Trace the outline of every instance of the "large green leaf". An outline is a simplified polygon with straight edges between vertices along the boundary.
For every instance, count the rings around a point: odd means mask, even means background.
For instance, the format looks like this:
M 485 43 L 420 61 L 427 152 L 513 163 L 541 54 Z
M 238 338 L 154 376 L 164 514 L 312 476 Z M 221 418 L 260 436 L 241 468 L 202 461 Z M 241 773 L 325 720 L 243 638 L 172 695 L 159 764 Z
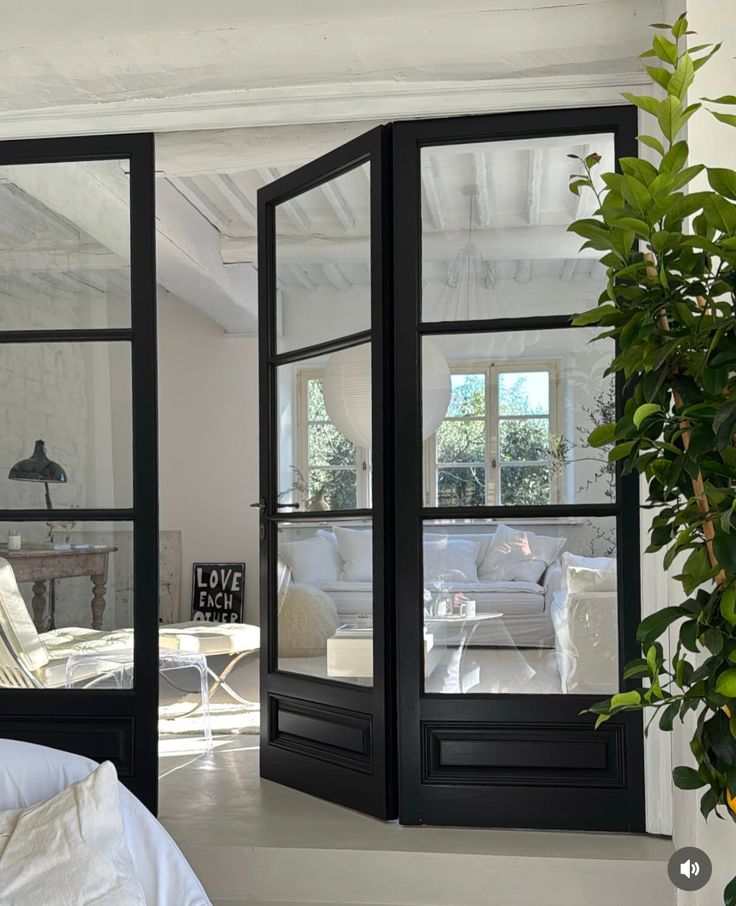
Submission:
M 732 170 L 724 168 L 713 168 L 709 167 L 707 170 L 709 182 L 713 190 L 732 199 L 736 199 L 736 173 Z
M 673 769 L 672 775 L 674 784 L 677 788 L 685 790 L 691 790 L 703 787 L 706 783 L 700 776 L 697 771 L 690 767 L 684 766 L 678 766 Z

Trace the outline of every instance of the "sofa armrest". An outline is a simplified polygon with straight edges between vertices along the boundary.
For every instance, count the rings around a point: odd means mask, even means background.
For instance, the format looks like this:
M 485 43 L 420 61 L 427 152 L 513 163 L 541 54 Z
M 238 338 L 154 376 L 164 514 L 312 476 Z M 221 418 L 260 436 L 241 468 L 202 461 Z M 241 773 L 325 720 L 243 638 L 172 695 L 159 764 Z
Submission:
M 563 693 L 585 693 L 606 695 L 618 692 L 618 600 L 616 592 L 584 592 L 570 593 L 563 589 L 553 597 L 550 613 L 555 633 L 555 646 Z

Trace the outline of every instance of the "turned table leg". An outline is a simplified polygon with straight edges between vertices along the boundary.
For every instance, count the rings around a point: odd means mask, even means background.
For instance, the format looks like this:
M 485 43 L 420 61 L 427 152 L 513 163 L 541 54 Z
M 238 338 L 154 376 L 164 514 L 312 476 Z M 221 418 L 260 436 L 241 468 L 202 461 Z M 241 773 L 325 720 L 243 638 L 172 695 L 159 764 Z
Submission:
M 39 632 L 43 632 L 45 628 L 45 615 L 47 607 L 46 588 L 46 581 L 36 580 L 33 584 L 32 588 L 33 592 L 32 605 L 34 623 L 36 628 Z
M 91 604 L 92 618 L 92 628 L 100 631 L 103 627 L 103 617 L 106 605 L 105 595 L 107 578 L 107 574 L 99 574 L 91 577 L 93 586 L 93 596 Z

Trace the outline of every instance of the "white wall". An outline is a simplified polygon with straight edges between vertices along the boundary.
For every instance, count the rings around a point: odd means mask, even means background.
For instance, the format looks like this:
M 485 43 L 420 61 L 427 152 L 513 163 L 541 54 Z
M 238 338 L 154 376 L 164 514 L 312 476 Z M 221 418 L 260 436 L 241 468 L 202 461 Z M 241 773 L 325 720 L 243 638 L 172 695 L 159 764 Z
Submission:
M 713 878 L 702 892 L 695 894 L 681 894 L 679 903 L 689 906 L 721 906 L 723 886 L 736 874 L 736 825 L 732 820 L 719 821 L 713 814 L 706 823 L 698 812 L 699 793 L 675 791 L 673 806 L 673 833 L 676 846 L 695 845 L 706 851 L 712 860 L 714 868 Z M 691 40 L 695 43 L 725 41 L 722 50 L 706 67 L 699 71 L 695 89 L 691 94 L 695 97 L 714 97 L 735 92 L 736 84 L 736 6 L 721 0 L 687 0 L 689 25 L 698 32 Z M 736 167 L 736 130 L 720 124 L 706 112 L 699 112 L 690 122 L 688 137 L 691 151 L 691 162 L 704 162 L 709 166 Z M 673 743 L 673 764 L 693 764 L 688 747 L 690 733 L 688 728 L 674 735 Z M 671 590 L 672 604 L 682 600 L 681 589 L 676 587 Z M 703 178 L 703 183 L 695 188 L 709 188 Z
M 169 294 L 160 293 L 158 314 L 160 522 L 161 530 L 182 530 L 181 620 L 189 618 L 191 595 L 191 570 L 193 561 L 246 561 L 246 619 L 258 623 L 258 513 L 248 505 L 258 499 L 258 410 L 257 339 L 226 336 L 218 325 L 186 303 Z

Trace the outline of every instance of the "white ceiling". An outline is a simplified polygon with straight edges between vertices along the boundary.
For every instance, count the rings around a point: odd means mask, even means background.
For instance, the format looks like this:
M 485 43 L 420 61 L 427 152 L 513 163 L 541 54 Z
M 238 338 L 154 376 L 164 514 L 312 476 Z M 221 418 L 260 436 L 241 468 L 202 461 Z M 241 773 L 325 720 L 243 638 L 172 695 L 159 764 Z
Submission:
M 374 0 L 275 0 L 267 4 L 234 0 L 130 0 L 124 5 L 77 0 L 39 0 L 32 4 L 16 4 L 0 32 L 0 137 L 157 129 L 157 209 L 158 269 L 160 285 L 202 309 L 229 331 L 251 333 L 256 329 L 255 208 L 257 187 L 381 121 L 404 117 L 616 101 L 618 89 L 641 81 L 637 56 L 648 40 L 646 23 L 662 18 L 663 0 L 553 0 Z M 461 237 L 465 201 L 460 185 L 479 178 L 481 162 L 487 202 L 476 214 L 476 242 L 495 264 L 498 279 L 527 280 L 537 275 L 585 273 L 585 263 L 571 263 L 576 242 L 563 228 L 578 208 L 566 191 L 567 160 L 553 147 L 472 153 L 448 166 L 433 162 L 424 174 L 429 276 L 440 278 Z M 348 182 L 339 193 L 321 190 L 293 206 L 285 222 L 283 286 L 347 288 L 368 280 L 365 261 L 348 261 L 364 248 L 367 180 Z M 116 224 L 127 223 L 120 185 L 95 177 L 95 201 L 82 206 L 71 191 L 50 199 L 36 185 L 16 184 L 26 205 L 39 204 L 49 210 L 38 222 L 64 224 L 50 243 L 59 254 L 48 264 L 58 283 L 112 279 L 108 260 L 97 275 L 88 265 L 65 256 L 77 242 L 100 245 L 96 252 L 119 254 L 119 241 L 103 218 L 90 215 L 96 204 Z M 14 248 L 25 280 L 36 280 L 22 237 L 5 234 L 1 223 L 21 216 L 7 185 L 0 195 L 0 275 Z M 68 224 L 82 237 L 70 242 Z

